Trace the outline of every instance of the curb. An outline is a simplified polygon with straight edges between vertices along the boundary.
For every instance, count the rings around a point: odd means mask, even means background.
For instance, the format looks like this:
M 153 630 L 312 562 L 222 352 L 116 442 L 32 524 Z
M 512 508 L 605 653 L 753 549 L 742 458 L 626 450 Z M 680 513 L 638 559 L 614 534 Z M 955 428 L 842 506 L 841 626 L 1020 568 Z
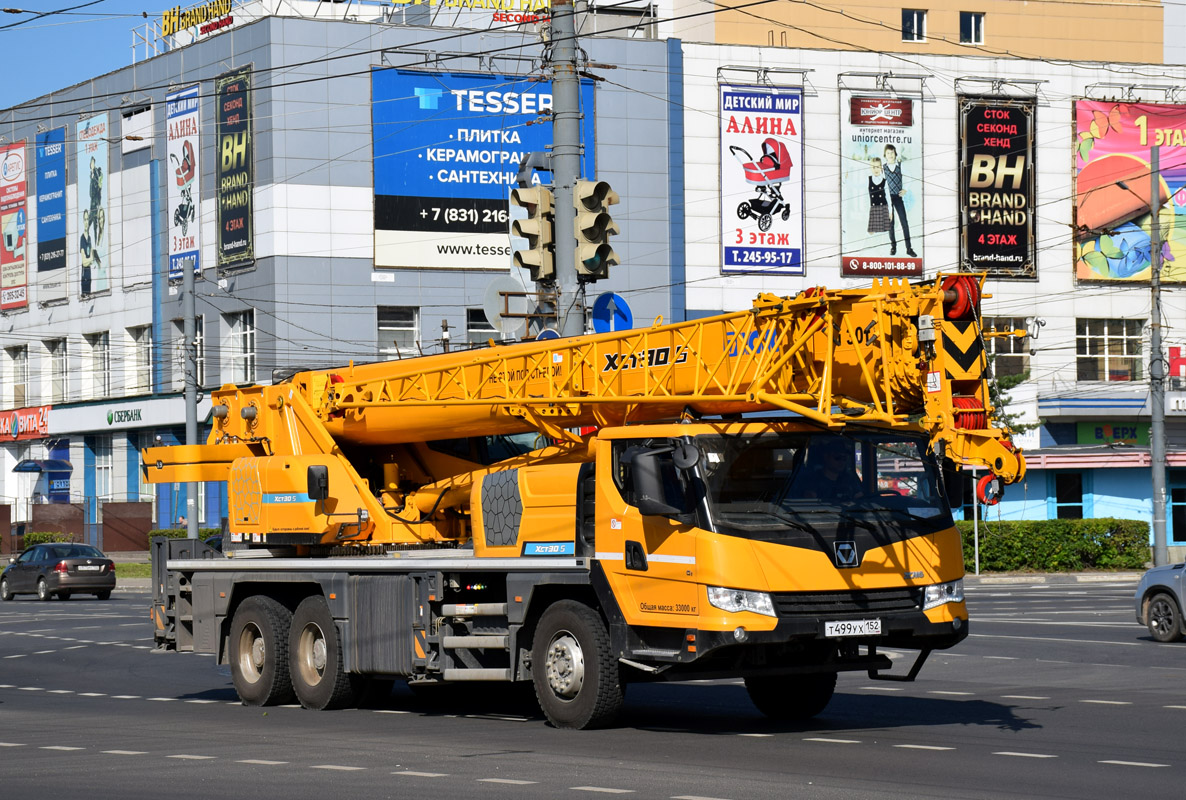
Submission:
M 1104 583 L 1117 582 L 1137 583 L 1143 574 L 1138 572 L 1119 572 L 1115 573 L 1033 574 L 983 574 L 979 576 L 967 574 L 964 581 L 970 585 L 1047 584 L 1045 585 Z

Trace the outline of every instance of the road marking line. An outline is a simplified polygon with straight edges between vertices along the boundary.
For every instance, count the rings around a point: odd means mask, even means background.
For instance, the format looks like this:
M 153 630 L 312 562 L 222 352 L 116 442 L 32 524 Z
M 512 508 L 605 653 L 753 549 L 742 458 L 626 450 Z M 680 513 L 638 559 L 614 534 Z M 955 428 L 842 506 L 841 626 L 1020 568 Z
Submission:
M 768 738 L 773 736 L 773 734 L 763 733 L 740 733 L 739 736 L 757 738 Z
M 16 688 L 15 685 L 7 684 L 0 684 L 0 689 L 9 689 Z
M 84 649 L 88 646 L 86 645 L 74 645 L 63 649 L 68 650 L 80 649 Z
M 434 778 L 439 777 L 445 777 L 449 774 L 441 773 L 422 772 L 414 771 L 397 771 L 390 774 L 396 775 L 400 775 L 416 777 Z
M 900 744 L 898 745 L 893 745 L 893 747 L 905 749 L 911 749 L 933 751 L 946 751 L 955 750 L 956 748 L 952 747 L 909 744 Z
M 85 693 L 80 693 L 79 697 L 80 696 L 89 697 L 99 697 L 106 696 L 106 693 L 87 692 Z
M 1027 641 L 1041 641 L 1065 643 L 1073 643 L 1103 645 L 1132 646 L 1147 646 L 1142 642 L 1123 642 L 1092 640 L 1082 640 L 1053 637 L 1013 636 L 985 634 L 969 634 L 970 637 L 1018 640 Z M 1065 661 L 1045 661 L 1038 659 L 1044 663 L 1072 663 Z M 1132 627 L 1126 623 L 1125 627 Z
M 113 695 L 111 699 L 141 699 L 141 696 L 125 695 Z
M 101 752 L 106 754 L 121 755 L 146 755 L 147 751 L 116 750 L 115 750 L 106 750 Z
M 1029 753 L 1006 751 L 993 752 L 993 755 L 1010 756 L 1014 757 L 1033 758 L 1045 759 L 1048 758 L 1057 758 L 1057 755 L 1033 753 Z
M 184 754 L 167 755 L 166 758 L 185 760 L 212 760 L 216 758 L 215 756 Z
M 236 763 L 271 766 L 276 765 L 285 765 L 290 762 L 280 761 L 256 759 L 246 759 L 237 761 Z
M 44 691 L 44 689 L 40 687 L 19 687 L 19 691 Z
M 1079 702 L 1087 704 L 1117 705 L 1132 705 L 1132 702 L 1128 701 L 1102 700 L 1090 699 L 1088 700 L 1080 700 Z
M 866 686 L 858 687 L 863 690 L 870 691 L 897 692 L 903 691 L 903 689 L 899 687 Z
M 1139 762 L 1116 760 L 1102 760 L 1097 763 L 1105 764 L 1126 766 L 1147 767 L 1151 768 L 1170 767 L 1171 765 L 1167 764 L 1143 762 Z
M 276 706 L 279 708 L 299 708 L 303 707 L 299 704 L 283 704 Z
M 51 746 L 43 746 L 38 749 L 60 751 L 78 751 L 86 748 L 74 746 L 53 745 Z
M 406 714 L 411 712 L 404 710 L 378 709 L 373 711 L 374 713 L 387 714 Z
M 309 767 L 312 769 L 317 769 L 339 771 L 360 771 L 368 768 L 356 766 L 334 765 L 326 764 L 324 765 L 313 765 Z
M 186 703 L 197 704 L 213 704 L 219 701 L 208 699 L 191 699 L 185 701 Z
M 45 654 L 50 654 L 56 652 L 55 650 L 45 650 L 41 651 L 36 651 L 32 654 L 36 655 Z
M 1162 707 L 1172 709 L 1186 709 L 1186 705 L 1167 705 Z
M 1003 695 L 1002 698 L 1005 699 L 1037 700 L 1048 700 L 1051 698 L 1047 696 L 1010 695 Z
M 483 779 L 477 779 L 477 782 L 482 782 L 498 784 L 517 785 L 530 785 L 539 783 L 535 781 L 498 778 L 487 778 Z
M 570 790 L 577 791 L 584 791 L 604 793 L 617 794 L 634 793 L 634 790 L 591 786 L 578 786 L 574 787 L 570 787 Z
M 999 656 L 984 656 L 985 659 L 998 660 L 1019 660 L 1015 657 Z
M 805 741 L 831 743 L 855 744 L 860 743 L 860 740 L 843 739 L 837 738 L 815 737 L 809 737 L 802 740 Z
M 927 693 L 929 694 L 938 695 L 961 696 L 970 696 L 975 694 L 971 692 L 957 691 L 932 690 Z
M 682 795 L 684 796 L 675 796 L 670 799 L 673 800 L 725 800 L 722 798 L 714 798 L 710 797 L 700 796 Z
M 20 743 L 0 742 L 0 747 L 17 747 L 26 746 L 26 743 Z
M 152 697 L 147 699 L 151 701 L 168 702 L 174 701 L 178 698 L 166 697 Z
M 11 659 L 25 657 L 25 654 L 15 654 L 17 655 L 12 655 L 6 656 L 3 658 L 7 659 Z

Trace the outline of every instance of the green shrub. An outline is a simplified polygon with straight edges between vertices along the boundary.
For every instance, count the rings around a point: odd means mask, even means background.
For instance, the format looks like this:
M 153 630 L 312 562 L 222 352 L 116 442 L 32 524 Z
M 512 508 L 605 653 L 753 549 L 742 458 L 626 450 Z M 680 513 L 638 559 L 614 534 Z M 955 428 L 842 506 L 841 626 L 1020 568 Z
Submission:
M 154 537 L 159 536 L 169 538 L 182 539 L 187 538 L 187 530 L 183 528 L 173 528 L 169 529 L 155 529 L 148 532 L 147 536 L 150 541 Z M 199 528 L 198 533 L 198 537 L 203 540 L 212 535 L 220 533 L 220 528 Z
M 1023 521 L 981 521 L 979 525 L 979 546 L 981 572 L 1016 571 L 1053 572 L 1092 569 L 1142 569 L 1150 559 L 1149 524 L 1143 521 L 1102 518 L 1077 520 L 1064 519 Z M 957 526 L 962 535 L 965 564 L 972 570 L 975 556 L 972 521 L 958 521 Z
M 30 532 L 25 534 L 23 541 L 25 547 L 40 544 L 62 542 L 72 542 L 73 538 L 71 534 L 53 531 L 46 531 L 44 532 Z

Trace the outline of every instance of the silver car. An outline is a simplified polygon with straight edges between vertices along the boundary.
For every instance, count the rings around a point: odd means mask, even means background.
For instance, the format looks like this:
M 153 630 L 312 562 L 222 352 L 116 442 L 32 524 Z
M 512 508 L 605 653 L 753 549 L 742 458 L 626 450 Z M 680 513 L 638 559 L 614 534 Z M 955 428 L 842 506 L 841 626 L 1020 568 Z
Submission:
M 36 594 L 40 600 L 50 600 L 54 595 L 64 600 L 77 593 L 93 594 L 101 600 L 108 599 L 116 584 L 114 563 L 95 547 L 85 544 L 63 543 L 49 543 L 30 546 L 12 560 L 0 575 L 0 600 L 11 600 L 14 595 L 23 593 Z
M 1149 570 L 1142 576 L 1135 593 L 1136 617 L 1138 622 L 1147 626 L 1154 639 L 1160 642 L 1175 642 L 1181 640 L 1186 634 L 1182 609 L 1184 605 L 1183 580 L 1186 564 L 1178 564 L 1156 567 Z

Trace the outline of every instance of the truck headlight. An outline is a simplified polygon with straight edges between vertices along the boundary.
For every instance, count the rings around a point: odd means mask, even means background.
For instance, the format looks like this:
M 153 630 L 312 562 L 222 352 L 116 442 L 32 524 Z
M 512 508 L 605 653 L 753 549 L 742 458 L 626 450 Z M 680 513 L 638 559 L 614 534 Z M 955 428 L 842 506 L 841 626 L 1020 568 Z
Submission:
M 728 612 L 735 612 L 748 611 L 773 617 L 777 616 L 769 593 L 707 586 L 708 600 L 712 606 Z
M 924 594 L 923 611 L 949 603 L 958 603 L 964 600 L 963 580 L 959 579 L 951 582 L 926 586 Z

